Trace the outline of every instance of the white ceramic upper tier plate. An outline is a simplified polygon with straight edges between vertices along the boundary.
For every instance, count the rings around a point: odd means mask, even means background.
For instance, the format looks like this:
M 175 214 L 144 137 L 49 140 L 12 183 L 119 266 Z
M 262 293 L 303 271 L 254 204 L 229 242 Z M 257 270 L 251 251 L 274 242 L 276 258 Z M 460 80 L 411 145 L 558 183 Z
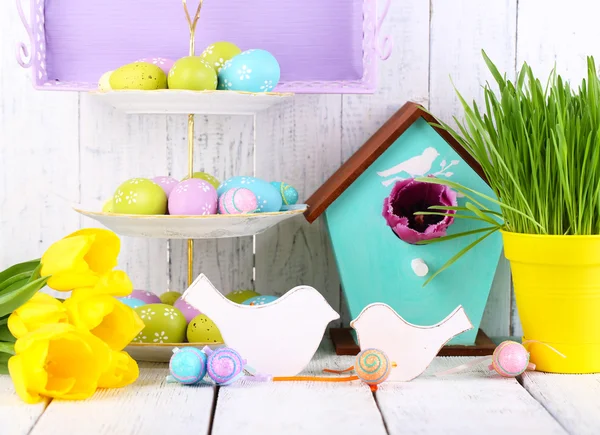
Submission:
M 169 215 L 129 215 L 89 211 L 80 206 L 75 206 L 74 210 L 97 221 L 112 231 L 123 236 L 174 239 L 206 239 L 240 237 L 259 234 L 287 219 L 301 216 L 306 209 L 306 205 L 295 205 L 292 210 L 279 212 L 236 215 L 173 216 Z
M 252 115 L 291 98 L 295 94 L 287 93 L 254 93 L 231 91 L 205 91 L 167 90 L 144 91 L 140 90 L 94 91 L 91 94 L 117 109 L 128 114 L 191 114 Z
M 169 362 L 175 348 L 194 347 L 201 350 L 207 345 L 212 349 L 220 347 L 224 345 L 223 343 L 183 343 L 173 344 L 165 343 L 161 344 L 143 343 L 132 343 L 125 348 L 125 351 L 129 353 L 132 358 L 137 361 L 154 362 Z

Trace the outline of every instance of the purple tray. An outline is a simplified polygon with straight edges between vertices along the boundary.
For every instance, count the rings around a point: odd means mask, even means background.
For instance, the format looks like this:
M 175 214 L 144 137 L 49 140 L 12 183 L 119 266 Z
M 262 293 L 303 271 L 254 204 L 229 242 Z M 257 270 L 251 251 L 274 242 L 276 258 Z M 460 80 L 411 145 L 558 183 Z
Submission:
M 381 37 L 380 30 L 389 8 L 389 0 L 378 18 L 375 0 L 205 0 L 196 35 L 197 55 L 213 41 L 228 40 L 238 44 L 242 49 L 263 48 L 273 53 L 279 61 L 282 69 L 281 83 L 274 91 L 302 93 L 371 93 L 376 90 L 377 59 L 387 59 L 393 49 L 389 36 Z M 30 19 L 25 17 L 20 0 L 16 0 L 19 14 L 29 36 L 29 46 L 21 42 L 17 48 L 17 60 L 24 68 L 33 67 L 33 86 L 38 89 L 87 91 L 97 89 L 97 82 L 103 73 L 144 57 L 165 57 L 175 59 L 188 55 L 189 33 L 181 0 L 30 0 Z M 189 8 L 195 10 L 196 1 L 190 0 Z

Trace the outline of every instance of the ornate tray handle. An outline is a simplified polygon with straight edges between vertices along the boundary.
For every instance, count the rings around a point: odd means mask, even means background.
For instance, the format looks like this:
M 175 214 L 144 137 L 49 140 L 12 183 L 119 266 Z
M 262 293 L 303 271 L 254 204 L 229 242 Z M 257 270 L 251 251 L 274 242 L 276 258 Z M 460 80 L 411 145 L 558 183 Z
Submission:
M 34 56 L 32 51 L 30 54 L 30 48 L 34 51 L 34 42 L 32 29 L 26 18 L 22 7 L 21 2 L 27 0 L 16 0 L 17 9 L 21 20 L 28 34 L 30 47 L 29 47 L 23 42 L 18 42 L 16 49 L 16 57 L 17 61 L 21 67 L 26 68 L 31 67 Z M 33 3 L 31 7 L 36 7 Z
M 376 51 L 382 60 L 387 60 L 391 56 L 393 49 L 393 41 L 391 35 L 385 35 L 381 41 L 380 36 L 382 26 L 389 11 L 390 6 L 392 0 L 386 0 L 384 8 L 381 15 L 378 17 L 377 24 L 375 31 L 374 47 Z

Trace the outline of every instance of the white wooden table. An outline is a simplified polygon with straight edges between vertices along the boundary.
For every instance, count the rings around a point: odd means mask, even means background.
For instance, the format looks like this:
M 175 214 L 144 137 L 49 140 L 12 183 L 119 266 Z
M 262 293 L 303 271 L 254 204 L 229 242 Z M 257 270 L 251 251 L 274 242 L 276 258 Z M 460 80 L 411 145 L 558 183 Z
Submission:
M 91 400 L 77 402 L 55 401 L 38 405 L 26 405 L 15 395 L 9 376 L 0 376 L 0 435 L 22 434 L 45 435 L 97 434 L 234 435 L 306 434 L 317 435 L 452 434 L 499 434 L 503 435 L 600 434 L 600 375 L 551 375 L 531 372 L 520 379 L 503 379 L 480 366 L 466 372 L 436 378 L 433 374 L 466 362 L 469 358 L 437 358 L 424 375 L 409 383 L 385 384 L 374 394 L 361 382 L 339 383 L 297 382 L 291 383 L 263 383 L 241 382 L 232 386 L 217 388 L 209 386 L 192 387 L 166 383 L 167 364 L 141 363 L 141 376 L 134 385 L 120 390 L 99 391 Z M 320 374 L 323 368 L 345 368 L 352 365 L 352 357 L 335 356 L 329 343 L 325 342 L 304 374 Z

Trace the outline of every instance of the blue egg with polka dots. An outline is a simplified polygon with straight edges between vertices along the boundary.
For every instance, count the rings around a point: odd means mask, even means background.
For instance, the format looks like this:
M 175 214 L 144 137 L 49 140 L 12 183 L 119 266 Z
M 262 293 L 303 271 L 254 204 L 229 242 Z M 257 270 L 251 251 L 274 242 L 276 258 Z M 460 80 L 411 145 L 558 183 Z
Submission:
M 274 181 L 270 183 L 280 192 L 283 201 L 283 205 L 286 206 L 293 205 L 297 203 L 299 196 L 297 190 L 288 184 L 283 182 L 276 182 Z
M 191 347 L 186 348 L 175 349 L 169 363 L 169 368 L 171 376 L 177 381 L 183 384 L 193 385 L 198 383 L 203 379 L 206 374 L 207 357 L 205 353 L 198 349 Z
M 247 176 L 237 176 L 228 179 L 221 184 L 217 190 L 219 197 L 231 188 L 245 188 L 251 190 L 257 198 L 257 213 L 264 212 L 277 212 L 281 210 L 283 203 L 282 197 L 278 190 L 270 183 L 259 178 Z
M 256 49 L 252 49 L 243 52 L 235 56 L 224 64 L 219 73 L 218 78 L 218 89 L 223 90 L 227 90 L 251 92 L 270 92 L 276 87 L 279 82 L 281 73 L 279 64 L 275 57 L 266 50 Z
M 146 304 L 146 302 L 136 298 L 120 298 L 118 299 L 126 305 L 132 308 L 136 308 Z
M 270 295 L 260 295 L 262 296 L 257 296 L 249 299 L 243 302 L 242 305 L 258 306 L 267 304 L 273 302 L 278 299 L 278 297 Z

